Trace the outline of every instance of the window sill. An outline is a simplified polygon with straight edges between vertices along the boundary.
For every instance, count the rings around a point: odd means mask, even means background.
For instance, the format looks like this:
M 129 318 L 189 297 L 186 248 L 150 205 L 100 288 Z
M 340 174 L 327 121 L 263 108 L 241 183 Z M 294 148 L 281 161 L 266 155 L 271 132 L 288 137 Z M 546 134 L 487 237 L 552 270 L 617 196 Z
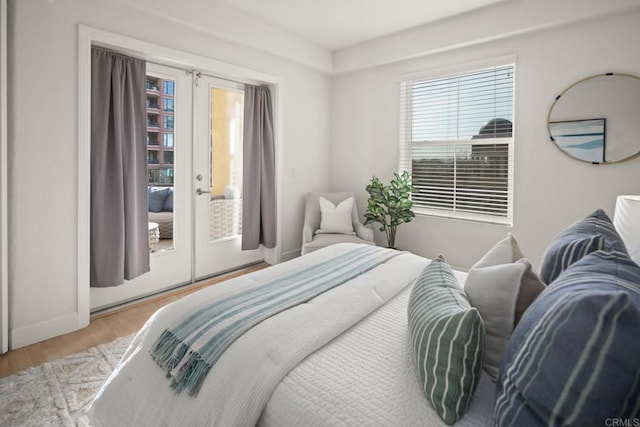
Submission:
M 488 224 L 512 228 L 513 224 L 512 218 L 508 218 L 496 216 L 474 214 L 470 213 L 445 211 L 414 207 L 413 209 L 416 216 L 430 217 L 466 221 L 477 223 Z

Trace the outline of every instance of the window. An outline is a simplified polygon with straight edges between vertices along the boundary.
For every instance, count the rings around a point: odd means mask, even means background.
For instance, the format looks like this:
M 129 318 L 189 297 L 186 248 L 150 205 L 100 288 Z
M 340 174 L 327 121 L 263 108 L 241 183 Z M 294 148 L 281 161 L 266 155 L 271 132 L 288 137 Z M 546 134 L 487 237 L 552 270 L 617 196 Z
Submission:
M 163 98 L 163 107 L 164 111 L 173 112 L 174 110 L 174 99 L 172 98 Z
M 153 77 L 147 76 L 146 83 L 146 89 L 149 90 L 154 91 L 158 91 L 158 79 Z
M 147 126 L 150 127 L 157 127 L 159 126 L 158 121 L 158 115 L 156 114 L 147 114 L 148 121 Z
M 158 151 L 152 150 L 148 150 L 147 154 L 148 152 L 147 164 L 157 164 L 159 163 L 158 156 Z
M 164 133 L 163 136 L 163 146 L 166 147 L 170 148 L 174 146 L 174 135 L 171 133 Z
M 158 145 L 158 136 L 157 132 L 148 132 L 147 135 L 147 144 L 150 145 Z
M 418 191 L 412 195 L 415 212 L 507 224 L 512 222 L 513 164 L 513 130 L 514 64 L 460 74 L 436 78 L 405 80 L 401 82 L 400 131 L 400 169 L 411 172 L 413 184 Z
M 174 82 L 170 80 L 164 80 L 163 83 L 163 93 L 166 95 L 174 95 Z
M 159 97 L 151 95 L 147 95 L 146 105 L 149 110 L 149 108 L 154 109 L 159 109 L 158 98 Z
M 172 116 L 164 116 L 164 128 L 167 129 L 173 129 L 174 127 L 174 117 Z
M 163 162 L 166 166 L 167 164 L 169 165 L 174 163 L 174 152 L 172 151 L 164 151 L 163 154 Z

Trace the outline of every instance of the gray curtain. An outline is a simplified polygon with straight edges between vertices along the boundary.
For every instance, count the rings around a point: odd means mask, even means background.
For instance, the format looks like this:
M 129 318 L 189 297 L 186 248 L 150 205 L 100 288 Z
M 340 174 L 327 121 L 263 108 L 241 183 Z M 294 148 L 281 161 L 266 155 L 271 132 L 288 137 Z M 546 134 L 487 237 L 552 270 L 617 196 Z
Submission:
M 267 248 L 273 248 L 276 244 L 276 205 L 275 156 L 273 132 L 272 107 L 270 93 L 268 87 L 245 85 L 244 102 L 243 155 L 243 213 L 242 236 L 242 250 L 257 249 L 261 243 Z
M 144 61 L 99 48 L 92 48 L 91 103 L 91 209 L 90 282 L 93 287 L 117 286 L 150 270 L 148 235 L 146 142 L 146 65 Z

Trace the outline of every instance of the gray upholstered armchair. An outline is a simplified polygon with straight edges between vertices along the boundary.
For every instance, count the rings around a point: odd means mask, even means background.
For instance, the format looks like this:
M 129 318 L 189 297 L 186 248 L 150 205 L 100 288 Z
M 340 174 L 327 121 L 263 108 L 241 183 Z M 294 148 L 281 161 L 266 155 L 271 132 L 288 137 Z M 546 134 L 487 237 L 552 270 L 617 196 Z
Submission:
M 373 230 L 363 225 L 360 221 L 355 202 L 351 213 L 352 224 L 355 234 L 330 234 L 328 233 L 316 234 L 316 231 L 320 229 L 321 221 L 321 212 L 319 198 L 322 197 L 336 205 L 350 197 L 354 197 L 353 193 L 347 192 L 341 192 L 339 193 L 308 193 L 306 197 L 305 216 L 303 231 L 302 246 L 301 254 L 303 255 L 324 247 L 334 244 L 343 242 L 360 243 L 375 245 L 373 237 Z

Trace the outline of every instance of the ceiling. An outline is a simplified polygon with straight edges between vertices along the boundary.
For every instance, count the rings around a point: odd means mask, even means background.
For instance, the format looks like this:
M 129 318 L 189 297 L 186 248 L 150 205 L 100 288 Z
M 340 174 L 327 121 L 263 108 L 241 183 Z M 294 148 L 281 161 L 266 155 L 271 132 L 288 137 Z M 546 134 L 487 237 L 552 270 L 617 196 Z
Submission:
M 464 13 L 506 0 L 214 0 L 271 24 L 299 35 L 318 45 L 333 51 L 365 41 Z

